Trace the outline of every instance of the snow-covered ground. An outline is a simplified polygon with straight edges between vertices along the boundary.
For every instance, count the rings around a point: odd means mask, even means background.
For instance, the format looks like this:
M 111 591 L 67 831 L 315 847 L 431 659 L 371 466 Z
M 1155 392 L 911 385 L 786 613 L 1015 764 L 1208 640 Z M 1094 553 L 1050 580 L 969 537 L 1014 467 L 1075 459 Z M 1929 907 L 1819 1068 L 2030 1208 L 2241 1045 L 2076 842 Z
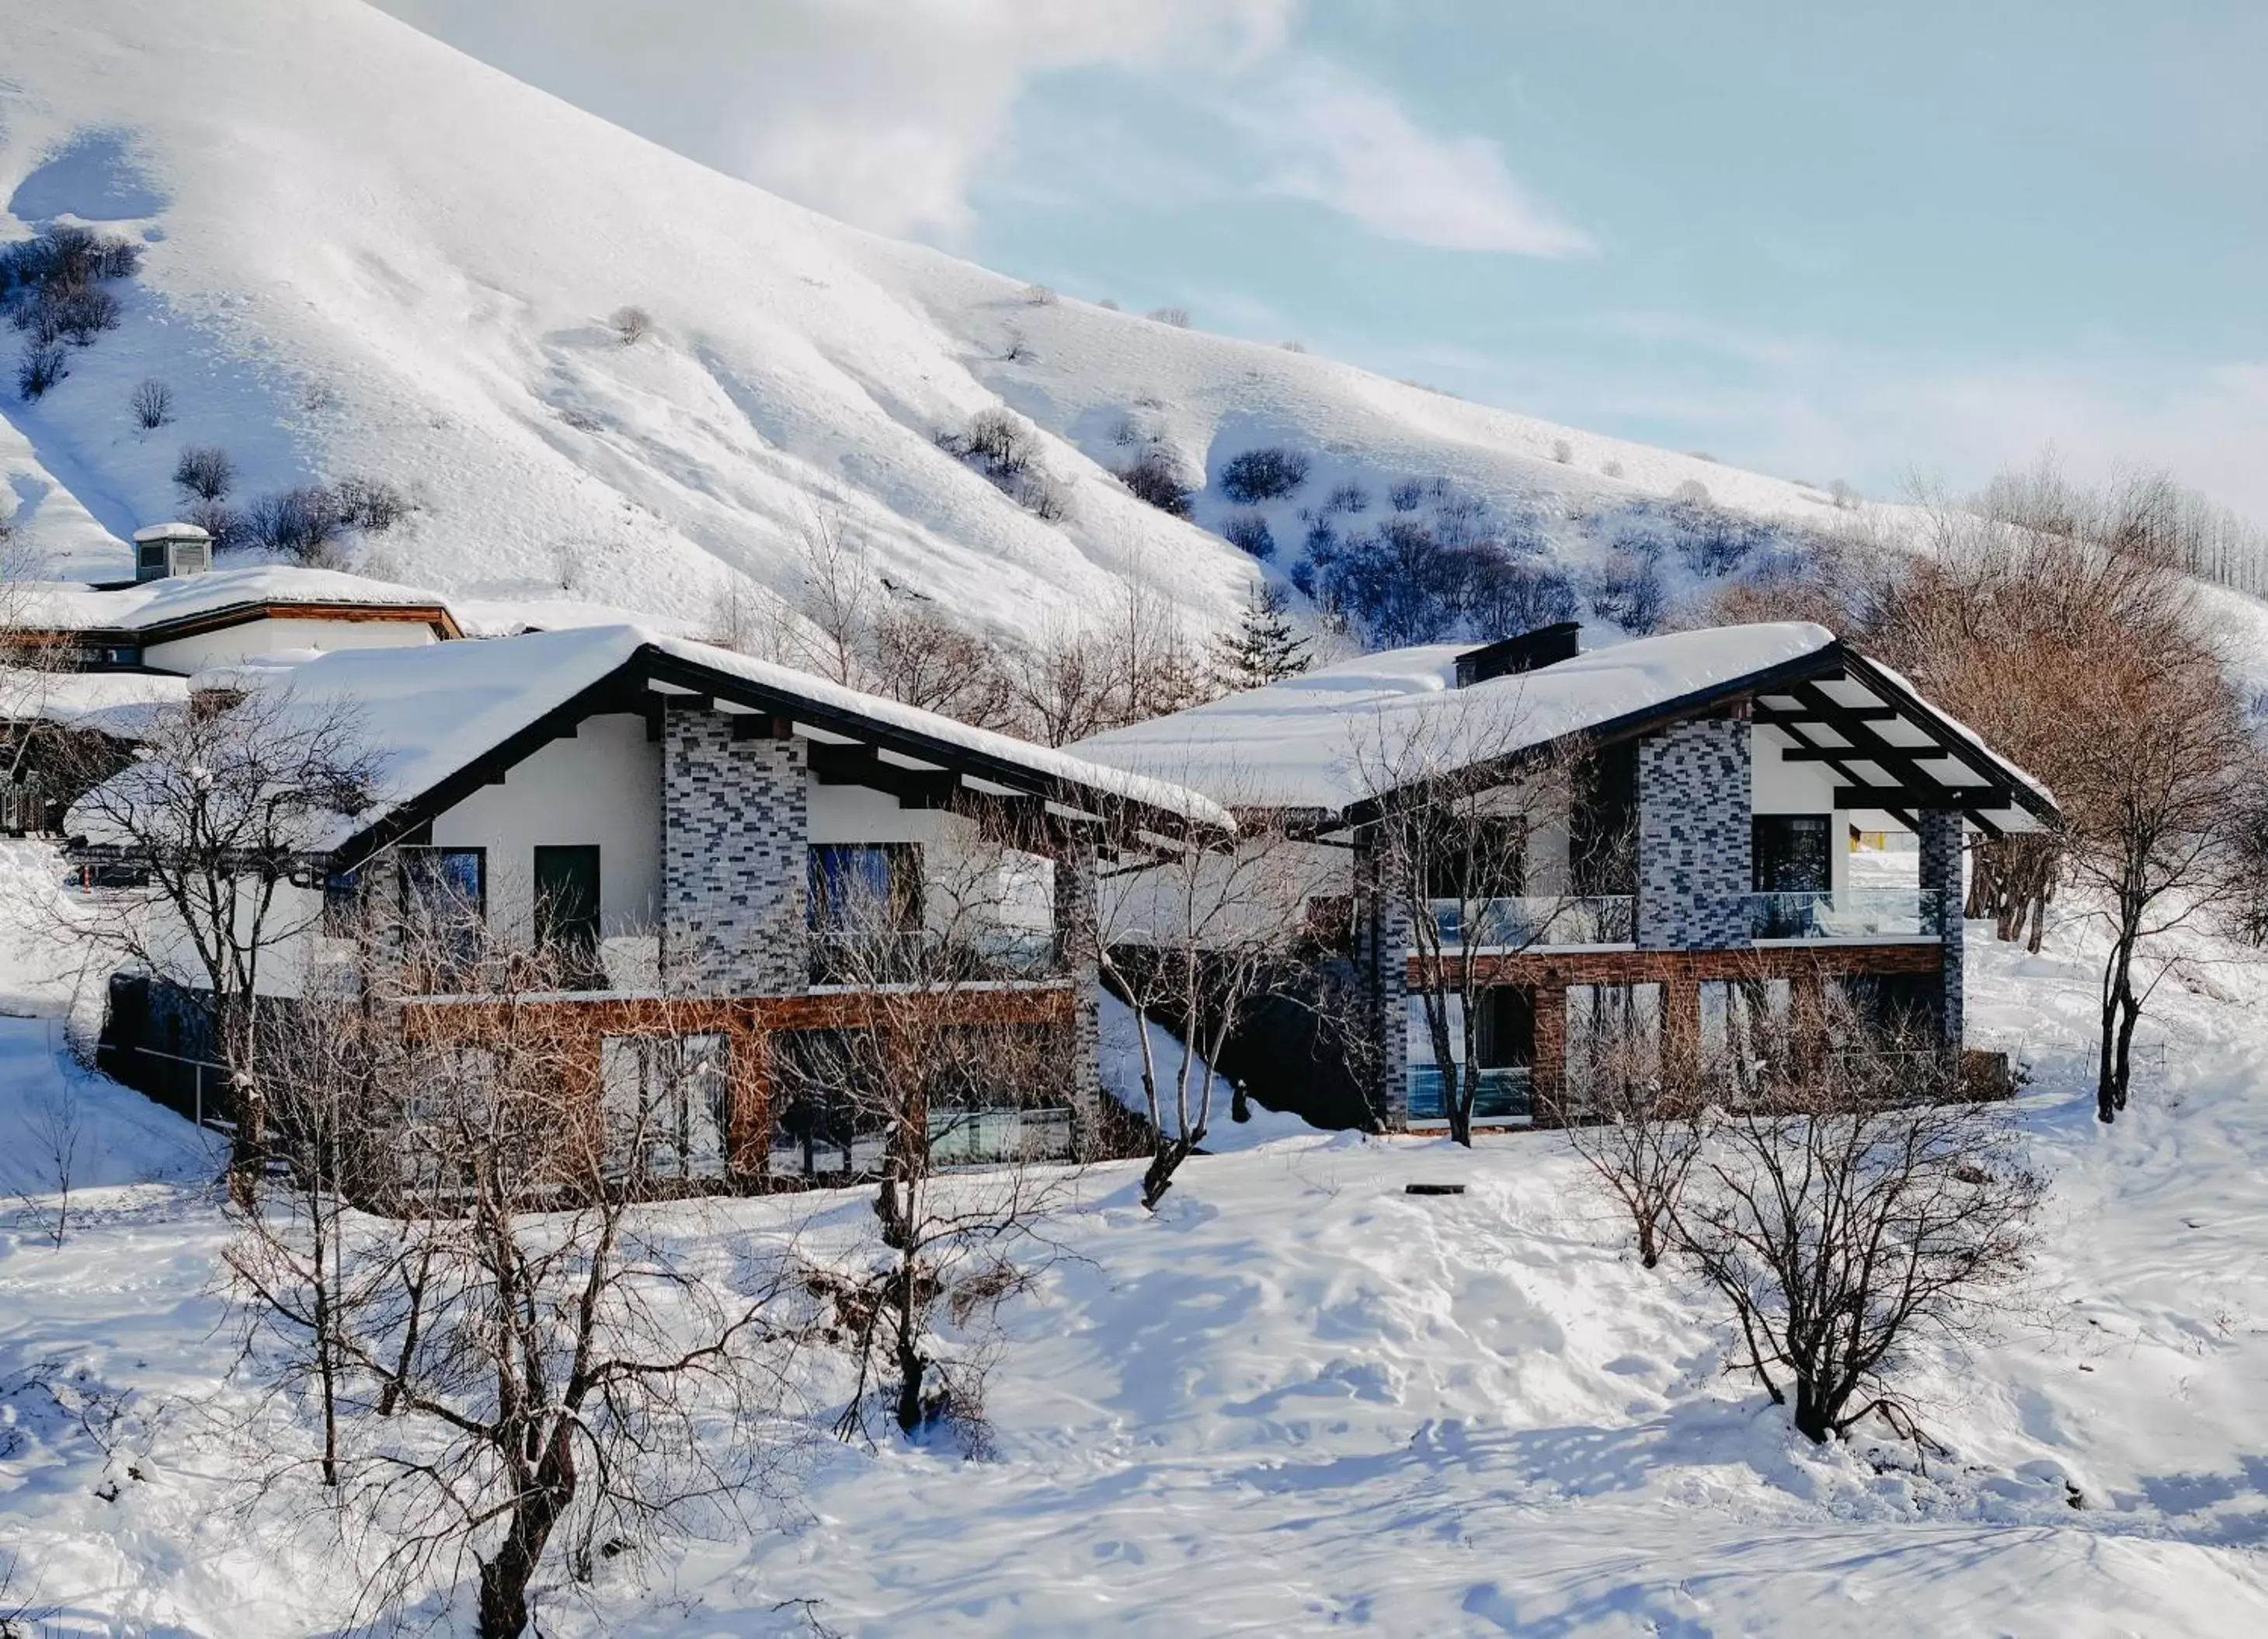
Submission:
M 2088 936 L 2060 927 L 2043 957 L 1972 943 L 1970 992 L 1977 1038 L 2019 1047 L 2035 1072 L 2021 1113 L 2055 1187 L 2038 1280 L 1999 1344 L 1968 1365 L 1940 1361 L 1915 1384 L 1947 1456 L 1917 1473 L 1908 1451 L 1808 1448 L 1747 1383 L 1725 1376 L 1726 1340 L 1687 1284 L 1640 1268 L 1556 1135 L 1485 1138 L 1478 1149 L 1290 1132 L 1189 1163 L 1160 1214 L 1140 1211 L 1132 1165 L 1094 1169 L 1058 1229 L 1069 1251 L 1007 1315 L 1011 1339 L 990 1386 L 998 1457 L 811 1443 L 798 1495 L 751 1538 L 668 1545 L 634 1584 L 603 1578 L 586 1606 L 554 1584 L 541 1605 L 546 1634 L 964 1633 L 1797 1634 L 2238 1635 L 2268 1624 L 2268 970 L 2232 950 L 2155 999 L 2133 1111 L 2107 1133 L 2089 1114 Z M 18 1598 L 58 1609 L 58 1634 L 262 1636 L 330 1631 L 346 1589 L 336 1551 L 290 1495 L 242 1516 L 207 1414 L 242 1403 L 214 1270 L 225 1235 L 187 1125 L 61 1059 L 55 986 L 25 978 L 0 1026 L 0 1187 L 38 1189 L 18 1134 L 29 1107 L 72 1077 L 97 1150 L 76 1205 L 86 1215 L 59 1251 L 40 1236 L 39 1200 L 0 1230 L 0 1552 L 18 1556 Z M 821 1229 L 866 1216 L 862 1198 L 733 1203 L 740 1222 L 815 1212 Z M 11 897 L 46 890 L 36 847 L 9 855 Z M 1418 1180 L 1466 1182 L 1462 1198 L 1408 1197 Z
M 703 623 L 737 578 L 792 590 L 802 534 L 822 514 L 854 540 L 891 586 L 1005 632 L 1029 634 L 1108 609 L 1125 575 L 1139 575 L 1199 625 L 1221 622 L 1241 602 L 1254 562 L 1213 534 L 1231 510 L 1216 481 L 1231 456 L 1282 444 L 1313 458 L 1303 491 L 1267 509 L 1278 543 L 1297 551 L 1297 512 L 1347 483 L 1366 489 L 1373 523 L 1396 480 L 1432 481 L 1571 552 L 1601 550 L 1571 516 L 1699 484 L 1723 504 L 1815 524 L 1838 516 L 1823 491 L 1473 405 L 1324 359 L 1027 293 L 1018 279 L 846 228 L 614 128 L 350 0 L 0 0 L 0 242 L 73 221 L 143 242 L 143 269 L 122 284 L 123 326 L 70 355 L 70 375 L 35 403 L 0 401 L 0 515 L 51 572 L 121 573 L 126 534 L 180 507 L 169 475 L 182 447 L 220 446 L 236 460 L 236 504 L 312 481 L 368 476 L 400 485 L 418 508 L 406 524 L 371 542 L 361 566 L 464 597 L 524 601 L 564 595 Z M 1071 513 L 1056 523 L 1031 516 L 934 442 L 1003 402 L 1033 420 Z M 1127 426 L 1210 480 L 1191 526 L 1136 500 L 1107 473 L 1133 459 Z M 128 395 L 146 377 L 172 388 L 173 421 L 144 432 L 129 416 Z M 625 348 L 605 321 L 626 304 L 651 314 L 652 334 Z

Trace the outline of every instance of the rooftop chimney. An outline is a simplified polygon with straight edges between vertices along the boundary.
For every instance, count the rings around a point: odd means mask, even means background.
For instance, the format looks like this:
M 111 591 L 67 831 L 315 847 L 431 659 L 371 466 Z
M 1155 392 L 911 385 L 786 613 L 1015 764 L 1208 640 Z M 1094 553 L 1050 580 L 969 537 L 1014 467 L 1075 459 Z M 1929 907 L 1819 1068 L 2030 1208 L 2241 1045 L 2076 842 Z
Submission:
M 169 521 L 141 528 L 135 533 L 136 582 L 142 583 L 161 579 L 206 572 L 211 566 L 211 536 L 206 529 L 187 521 Z
M 1460 654 L 1455 658 L 1454 685 L 1461 689 L 1508 675 L 1529 672 L 1579 655 L 1580 623 L 1570 621 L 1543 626 Z

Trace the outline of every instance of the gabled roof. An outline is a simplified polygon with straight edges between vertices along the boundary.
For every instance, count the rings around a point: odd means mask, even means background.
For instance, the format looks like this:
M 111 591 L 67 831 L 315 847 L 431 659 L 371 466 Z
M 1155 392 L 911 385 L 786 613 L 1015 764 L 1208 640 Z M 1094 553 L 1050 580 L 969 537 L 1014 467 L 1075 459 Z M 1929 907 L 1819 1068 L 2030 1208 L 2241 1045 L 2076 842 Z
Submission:
M 1220 806 L 1194 791 L 990 732 L 728 651 L 628 624 L 419 647 L 339 651 L 291 665 L 256 661 L 200 674 L 193 687 L 274 691 L 288 713 L 350 712 L 356 738 L 378 761 L 372 805 L 356 816 L 336 816 L 307 834 L 302 845 L 310 853 L 359 855 L 406 834 L 590 715 L 658 705 L 669 695 L 706 697 L 729 710 L 792 722 L 796 731 L 873 747 L 898 759 L 877 772 L 948 770 L 1015 793 L 1146 823 L 1231 830 L 1234 823 Z
M 1078 742 L 1069 749 L 1094 761 L 1193 785 L 1233 808 L 1269 808 L 1313 816 L 1313 822 L 1358 823 L 1393 797 L 1419 764 L 1437 776 L 1498 762 L 1508 765 L 1580 736 L 1595 744 L 1625 738 L 1744 702 L 1793 744 L 1802 741 L 1806 759 L 1827 762 L 1856 795 L 1843 807 L 1896 813 L 1917 807 L 1959 807 L 1982 826 L 2029 831 L 2055 817 L 2052 796 L 2035 779 L 1999 757 L 1969 729 L 1931 706 L 1902 678 L 1852 651 L 1827 629 L 1808 623 L 1771 623 L 1660 634 L 1457 688 L 1459 656 L 1471 653 L 1471 645 L 1432 645 L 1366 655 L 1271 685 Z M 1809 749 L 1845 749 L 1846 759 L 1809 756 Z M 1888 762 L 1873 763 L 1860 752 L 1871 744 Z
M 9 588 L 11 623 L 26 631 L 83 634 L 117 633 L 151 643 L 266 617 L 382 618 L 424 621 L 444 638 L 462 635 L 446 601 L 438 593 L 340 572 L 281 565 L 266 565 L 161 579 L 135 585 L 104 588 L 77 582 L 25 582 Z

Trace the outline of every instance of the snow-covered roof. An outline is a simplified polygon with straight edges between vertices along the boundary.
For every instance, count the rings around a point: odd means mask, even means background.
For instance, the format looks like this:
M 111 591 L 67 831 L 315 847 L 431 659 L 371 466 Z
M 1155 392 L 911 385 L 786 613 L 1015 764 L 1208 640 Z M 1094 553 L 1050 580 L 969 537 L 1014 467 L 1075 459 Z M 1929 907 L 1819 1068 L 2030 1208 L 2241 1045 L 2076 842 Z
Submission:
M 1231 804 L 1339 811 L 1377 795 L 1416 750 L 1436 770 L 1506 756 L 1833 648 L 1835 634 L 1808 623 L 1782 623 L 1682 632 L 1640 639 L 1460 690 L 1454 684 L 1454 661 L 1470 644 L 1431 645 L 1368 654 L 1292 679 L 1089 738 L 1070 748 L 1084 757 L 1192 784 Z
M 187 700 L 189 680 L 169 673 L 36 671 L 0 668 L 0 720 L 20 721 L 36 720 L 131 737 L 142 732 L 155 710 Z
M 284 565 L 264 565 L 162 579 L 107 589 L 72 581 L 18 582 L 7 590 L 10 622 L 32 630 L 145 631 L 238 609 L 272 604 L 447 608 L 447 600 L 440 593 L 341 572 Z
M 1471 645 L 1432 645 L 1375 653 L 1082 741 L 1068 748 L 1085 758 L 1192 785 L 1232 807 L 1278 808 L 1336 816 L 1413 779 L 1521 754 L 1574 735 L 1628 728 L 1648 716 L 1752 691 L 1769 703 L 1776 682 L 1859 690 L 1847 705 L 1895 704 L 1910 734 L 1901 745 L 1918 749 L 1957 740 L 1982 766 L 1953 770 L 1955 786 L 2021 785 L 2036 811 L 2053 812 L 2047 789 L 1989 750 L 1973 733 L 1929 705 L 1896 675 L 1850 653 L 1827 628 L 1793 621 L 1694 630 L 1641 639 L 1458 689 L 1454 662 Z M 1860 669 L 1875 681 L 1835 681 Z M 1900 776 L 1883 775 L 1886 802 Z M 1856 748 L 1849 761 L 1867 764 Z
M 338 651 L 292 665 L 268 657 L 198 674 L 190 685 L 275 692 L 285 714 L 350 713 L 355 739 L 378 760 L 372 806 L 354 816 L 338 816 L 305 837 L 310 853 L 332 853 L 385 823 L 583 693 L 638 663 L 704 684 L 728 698 L 737 683 L 784 713 L 809 711 L 834 724 L 849 723 L 1027 775 L 1039 784 L 1077 788 L 1206 826 L 1230 830 L 1234 823 L 1220 806 L 1192 790 L 968 725 L 789 668 L 637 626 L 615 624 L 419 647 Z

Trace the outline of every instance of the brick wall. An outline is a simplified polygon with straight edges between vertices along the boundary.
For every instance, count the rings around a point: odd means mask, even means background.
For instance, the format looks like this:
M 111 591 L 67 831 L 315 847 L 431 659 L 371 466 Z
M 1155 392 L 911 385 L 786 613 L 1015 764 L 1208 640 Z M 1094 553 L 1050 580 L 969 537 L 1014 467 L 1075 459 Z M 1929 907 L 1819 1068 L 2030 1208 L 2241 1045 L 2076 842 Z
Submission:
M 703 711 L 672 710 L 665 715 L 663 758 L 662 971 L 669 988 L 686 994 L 785 994 L 803 991 L 808 982 L 805 910 L 807 838 L 805 753 L 797 740 L 733 739 L 732 718 Z
M 1638 749 L 1638 808 L 1637 944 L 1650 949 L 1705 949 L 1737 947 L 1749 943 L 1743 897 L 1751 889 L 1751 808 L 1750 725 L 1743 720 L 1720 719 L 1682 722 L 1641 742 Z

